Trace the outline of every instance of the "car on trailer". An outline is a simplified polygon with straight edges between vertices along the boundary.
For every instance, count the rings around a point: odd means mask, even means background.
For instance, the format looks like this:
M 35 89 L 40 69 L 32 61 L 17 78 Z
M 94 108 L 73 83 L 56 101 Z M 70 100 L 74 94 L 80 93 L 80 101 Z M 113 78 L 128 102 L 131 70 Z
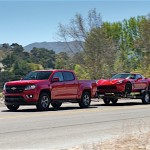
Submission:
M 101 79 L 97 81 L 97 94 L 99 98 L 102 98 L 105 104 L 109 104 L 111 102 L 115 104 L 118 100 L 120 98 L 141 98 L 143 103 L 148 103 L 150 102 L 149 98 L 150 80 L 142 75 L 138 73 L 120 73 L 115 75 L 112 78 L 108 79 Z

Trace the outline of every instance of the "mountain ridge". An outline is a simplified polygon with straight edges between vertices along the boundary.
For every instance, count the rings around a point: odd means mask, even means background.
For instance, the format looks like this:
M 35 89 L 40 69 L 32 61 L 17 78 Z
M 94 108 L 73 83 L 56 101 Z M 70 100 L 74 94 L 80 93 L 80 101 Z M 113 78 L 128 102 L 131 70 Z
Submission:
M 80 46 L 84 43 L 80 41 L 72 41 L 65 43 L 67 42 L 63 42 L 57 41 L 59 42 L 36 42 L 29 44 L 25 46 L 24 45 L 24 50 L 30 52 L 34 47 L 39 48 L 44 48 L 49 50 L 53 50 L 57 53 L 64 52 L 69 52 L 73 51 L 82 50 L 82 46 Z

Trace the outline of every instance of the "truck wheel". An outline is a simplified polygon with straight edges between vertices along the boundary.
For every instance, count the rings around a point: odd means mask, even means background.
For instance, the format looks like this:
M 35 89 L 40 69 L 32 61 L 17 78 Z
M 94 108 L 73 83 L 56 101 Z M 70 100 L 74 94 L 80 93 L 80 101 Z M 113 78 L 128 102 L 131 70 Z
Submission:
M 79 102 L 79 106 L 82 108 L 86 108 L 89 107 L 89 106 L 91 102 L 91 97 L 89 92 L 83 92 L 81 99 Z
M 125 92 L 124 90 L 125 95 L 130 94 L 132 91 L 132 84 L 129 82 L 127 82 L 125 86 Z
M 110 98 L 103 98 L 103 100 L 105 104 L 105 105 L 109 105 L 110 101 Z
M 39 97 L 39 98 L 38 102 L 36 106 L 39 111 L 42 111 L 50 109 L 49 108 L 50 103 L 50 99 L 49 95 L 45 92 L 42 92 Z
M 52 101 L 51 104 L 53 107 L 53 108 L 58 109 L 59 109 L 62 104 L 62 102 L 56 101 Z
M 111 100 L 112 104 L 116 104 L 118 100 L 117 98 L 112 98 Z
M 144 93 L 143 91 L 142 97 L 143 95 L 142 102 L 143 104 L 147 104 L 150 103 L 150 97 L 148 92 L 146 90 Z
M 19 105 L 6 105 L 8 109 L 12 111 L 16 111 L 19 107 Z

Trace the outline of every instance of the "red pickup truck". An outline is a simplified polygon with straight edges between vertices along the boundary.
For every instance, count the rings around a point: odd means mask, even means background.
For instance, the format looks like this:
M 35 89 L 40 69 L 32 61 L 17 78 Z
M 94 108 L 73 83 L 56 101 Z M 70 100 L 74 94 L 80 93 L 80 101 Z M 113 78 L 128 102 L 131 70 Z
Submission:
M 3 91 L 5 99 L 5 104 L 9 110 L 14 111 L 18 109 L 20 105 L 36 105 L 37 109 L 40 110 L 48 110 L 50 103 L 54 108 L 58 108 L 61 106 L 62 102 L 77 102 L 81 108 L 85 108 L 89 106 L 91 101 L 91 98 L 94 97 L 97 89 L 96 82 L 91 80 L 78 80 L 76 76 L 73 71 L 65 70 L 38 70 L 29 73 L 21 80 L 17 81 L 13 81 L 5 83 Z

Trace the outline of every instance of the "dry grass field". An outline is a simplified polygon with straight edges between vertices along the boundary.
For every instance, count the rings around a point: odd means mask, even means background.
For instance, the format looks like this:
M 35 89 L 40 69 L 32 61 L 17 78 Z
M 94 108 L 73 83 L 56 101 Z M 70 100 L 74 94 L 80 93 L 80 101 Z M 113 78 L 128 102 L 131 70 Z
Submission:
M 70 150 L 150 150 L 150 132 L 146 132 L 148 133 L 131 134 L 133 135 L 128 134 L 121 137 L 119 137 L 116 139 L 114 139 L 102 142 L 95 143 L 87 145 L 83 145 L 77 146 L 73 148 L 67 149 Z

